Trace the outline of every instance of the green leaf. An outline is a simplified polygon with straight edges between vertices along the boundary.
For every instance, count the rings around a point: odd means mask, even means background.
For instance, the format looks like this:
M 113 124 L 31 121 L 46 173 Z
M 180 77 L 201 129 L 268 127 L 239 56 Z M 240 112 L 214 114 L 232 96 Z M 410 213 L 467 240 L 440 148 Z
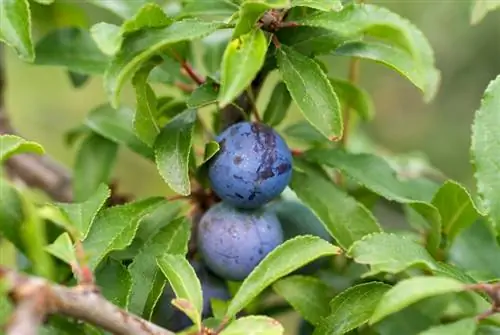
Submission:
M 109 61 L 108 57 L 101 52 L 87 30 L 71 27 L 56 30 L 44 36 L 36 45 L 36 55 L 35 64 L 40 65 L 62 66 L 72 71 L 82 74 L 103 74 Z
M 447 243 L 451 245 L 456 236 L 464 229 L 470 226 L 480 215 L 468 191 L 460 184 L 450 180 L 444 183 L 434 196 L 432 203 L 439 211 L 442 219 L 442 230 L 447 236 Z
M 75 161 L 73 185 L 75 201 L 82 202 L 86 200 L 94 194 L 102 183 L 108 183 L 115 163 L 118 147 L 115 143 L 93 132 L 83 141 L 78 151 Z
M 0 207 L 0 235 L 10 241 L 19 251 L 25 252 L 25 249 L 21 233 L 21 229 L 24 216 L 21 197 L 17 190 L 4 179 L 0 179 L 0 192 L 1 196 Z
M 117 53 L 120 49 L 123 38 L 121 34 L 121 29 L 119 26 L 105 22 L 99 22 L 91 27 L 90 31 L 92 38 L 95 42 L 100 51 L 107 55 L 111 56 Z
M 341 137 L 343 132 L 342 117 L 339 102 L 334 90 L 326 75 L 318 64 L 312 59 L 286 46 L 282 45 L 277 52 L 277 58 L 279 70 L 284 81 L 293 99 L 306 119 L 321 133 L 327 138 L 336 137 Z
M 220 69 L 223 57 L 224 52 L 229 42 L 230 42 L 233 31 L 232 29 L 222 29 L 216 31 L 213 33 L 202 39 L 202 44 L 204 48 L 203 53 L 203 63 L 206 70 L 210 75 L 215 75 Z M 202 2 L 205 3 L 206 1 Z
M 500 117 L 498 112 L 500 104 L 500 75 L 490 82 L 483 95 L 480 108 L 476 113 L 472 129 L 472 139 L 471 150 L 473 163 L 475 167 L 475 176 L 478 191 L 481 196 L 482 208 L 485 208 L 491 222 L 498 235 L 500 231 L 500 199 L 497 195 L 497 191 L 500 184 L 499 174 L 500 159 L 497 154 L 497 148 L 500 142 L 497 131 L 500 124 Z
M 411 239 L 393 234 L 385 233 L 376 233 L 365 237 L 361 240 L 354 243 L 349 250 L 348 253 L 357 263 L 370 265 L 370 271 L 364 274 L 363 277 L 372 276 L 382 272 L 397 274 L 412 267 L 416 267 L 425 268 L 431 270 L 437 267 L 434 260 L 424 248 Z
M 432 205 L 421 200 L 422 195 L 414 185 L 411 180 L 405 181 L 398 178 L 396 171 L 383 158 L 369 154 L 354 154 L 336 149 L 313 149 L 304 154 L 305 159 L 331 167 L 336 168 L 363 186 L 389 200 L 398 202 L 408 204 L 429 223 L 428 232 L 427 248 L 433 255 L 437 254 L 440 245 L 441 237 L 441 218 L 437 209 Z
M 446 324 L 433 327 L 425 331 L 419 333 L 419 335 L 453 335 L 457 334 L 466 335 L 476 335 L 477 324 L 473 317 L 465 319 Z
M 294 191 L 302 202 L 310 208 L 322 222 L 326 228 L 342 248 L 347 249 L 356 241 L 371 233 L 381 232 L 381 230 L 374 216 L 364 206 L 349 195 L 338 188 L 330 181 L 318 174 L 308 173 L 304 173 L 294 169 L 290 186 Z
M 201 163 L 205 163 L 213 157 L 220 149 L 219 143 L 215 141 L 209 141 L 211 142 L 207 142 L 205 148 L 203 162 Z
M 76 229 L 78 234 L 77 237 L 85 239 L 97 214 L 101 209 L 111 194 L 111 192 L 107 185 L 103 184 L 100 184 L 94 194 L 84 201 L 80 203 L 57 203 L 56 205 L 64 214 L 69 221 Z
M 164 51 L 176 43 L 201 38 L 208 35 L 224 25 L 222 23 L 212 22 L 202 22 L 197 20 L 187 19 L 182 21 L 178 21 L 165 28 L 140 31 L 126 38 L 120 51 L 112 60 L 105 74 L 105 86 L 113 107 L 117 107 L 119 103 L 119 95 L 122 88 L 126 81 L 140 68 L 142 64 L 161 51 Z
M 330 78 L 330 83 L 331 83 L 341 102 L 344 106 L 348 106 L 352 108 L 357 111 L 362 120 L 369 120 L 373 119 L 374 115 L 374 105 L 372 100 L 368 92 L 346 80 L 338 78 Z
M 100 212 L 96 218 L 92 226 L 86 239 L 83 240 L 83 245 L 89 257 L 89 267 L 94 270 L 107 254 L 113 250 L 120 250 L 124 249 L 131 244 L 136 234 L 141 219 L 163 203 L 165 199 L 161 197 L 156 197 L 129 203 L 125 205 L 120 205 L 112 207 Z
M 77 264 L 76 256 L 74 247 L 71 238 L 69 234 L 65 232 L 58 237 L 52 244 L 46 246 L 45 249 L 49 253 L 63 261 L 69 265 L 74 266 Z
M 193 17 L 207 19 L 211 20 L 222 19 L 229 17 L 233 14 L 238 10 L 238 6 L 230 0 L 206 0 L 202 1 L 196 0 L 183 0 L 183 6 L 182 11 L 180 17 Z
M 73 85 L 74 88 L 78 88 L 82 87 L 85 83 L 87 83 L 90 78 L 89 75 L 77 73 L 78 72 L 68 71 L 67 73 L 72 85 Z
M 44 250 L 47 245 L 47 226 L 45 221 L 40 217 L 36 207 L 32 200 L 30 195 L 26 194 L 20 194 L 21 204 L 22 202 L 23 220 L 19 232 L 29 260 L 30 260 L 33 267 L 33 274 L 52 280 L 56 274 L 53 260 L 49 254 Z
M 44 5 L 48 5 L 54 3 L 55 0 L 33 0 L 36 1 L 36 2 Z
M 285 29 L 281 29 L 275 34 L 280 42 L 281 43 L 287 45 L 304 54 L 310 56 L 320 54 L 325 54 L 331 52 L 342 44 L 349 40 L 347 37 L 335 31 L 323 28 L 303 26 L 298 26 L 296 27 L 289 27 Z
M 340 249 L 318 237 L 307 235 L 302 235 L 286 241 L 269 253 L 249 275 L 243 282 L 228 307 L 227 316 L 232 318 L 247 305 L 266 288 L 274 282 L 284 276 L 322 256 L 333 255 L 340 253 Z
M 296 7 L 301 6 L 315 9 L 323 11 L 338 11 L 342 9 L 342 2 L 339 0 L 291 0 L 292 7 Z
M 450 262 L 467 270 L 470 275 L 477 279 L 486 281 L 500 279 L 500 269 L 497 264 L 500 256 L 500 248 L 491 228 L 487 224 L 485 220 L 479 219 L 473 224 L 459 233 L 449 251 L 449 256 Z
M 184 255 L 187 253 L 187 246 L 190 236 L 190 223 L 184 218 L 179 218 L 169 223 L 146 241 L 128 268 L 132 279 L 132 287 L 128 298 L 130 311 L 138 315 L 143 315 L 145 309 L 148 296 L 153 288 L 153 279 L 159 271 L 156 259 L 166 253 Z M 156 292 L 159 296 L 162 292 Z M 152 297 L 151 300 L 158 300 Z
M 135 135 L 134 130 L 134 112 L 132 109 L 125 107 L 114 109 L 110 106 L 106 104 L 97 107 L 88 114 L 85 124 L 95 132 L 108 139 L 116 143 L 124 145 L 146 158 L 153 160 L 154 156 L 153 150 L 150 148 Z
M 150 72 L 153 66 L 149 65 L 145 66 L 134 75 L 132 82 L 135 90 L 137 106 L 134 122 L 135 131 L 138 137 L 149 146 L 153 146 L 155 139 L 160 132 L 159 115 L 156 95 L 151 86 L 147 81 Z
M 201 85 L 196 88 L 189 97 L 186 103 L 189 108 L 199 108 L 211 104 L 216 103 L 218 98 L 218 92 L 219 88 L 217 84 L 208 78 L 207 81 Z
M 130 275 L 125 267 L 118 261 L 111 259 L 106 259 L 98 268 L 95 273 L 96 283 L 101 290 L 103 296 L 112 303 L 122 308 L 127 308 L 127 296 L 131 286 L 131 280 Z
M 157 260 L 157 264 L 160 269 L 168 280 L 177 298 L 185 299 L 192 304 L 193 308 L 192 313 L 188 314 L 192 321 L 201 328 L 201 316 L 203 305 L 203 298 L 201 285 L 195 271 L 187 259 L 183 255 L 165 254 Z
M 239 318 L 231 323 L 218 334 L 223 335 L 280 335 L 284 334 L 284 329 L 282 325 L 277 321 L 267 316 L 254 316 L 256 315 Z
M 280 280 L 273 284 L 273 289 L 276 293 L 284 298 L 305 320 L 314 325 L 318 325 L 322 318 L 327 316 L 329 303 L 333 296 L 332 289 L 322 281 L 316 278 L 298 275 L 293 275 Z
M 500 8 L 500 0 L 474 0 L 473 2 L 470 20 L 470 23 L 474 25 L 477 24 L 484 19 L 485 16 L 490 12 L 496 10 Z
M 167 26 L 172 23 L 172 19 L 168 18 L 159 5 L 154 3 L 147 3 L 131 18 L 126 20 L 121 27 L 104 22 L 98 23 L 91 27 L 90 31 L 100 50 L 104 53 L 111 56 L 118 52 L 125 36 L 134 32 L 147 28 L 159 28 Z
M 132 1 L 118 0 L 90 0 L 90 2 L 95 5 L 109 10 L 117 15 L 122 18 L 127 18 L 131 17 L 140 10 L 140 8 L 148 2 L 148 0 L 136 0 Z
M 352 40 L 360 39 L 364 36 L 376 38 L 386 43 L 392 49 L 391 54 L 383 52 L 387 55 L 407 53 L 412 61 L 414 71 L 411 80 L 418 88 L 422 90 L 426 101 L 430 101 L 436 94 L 440 79 L 440 72 L 435 68 L 433 51 L 428 41 L 421 31 L 409 21 L 385 8 L 368 4 L 351 4 L 346 6 L 340 12 L 317 12 L 307 17 L 298 20 L 298 24 L 328 29 L 336 32 L 342 36 L 348 37 Z
M 250 0 L 245 0 L 240 7 L 239 18 L 234 29 L 233 36 L 233 40 L 243 35 L 248 33 L 255 28 L 258 21 L 263 15 L 265 12 L 271 9 L 277 9 L 289 7 L 290 3 L 290 0 L 260 0 L 256 1 Z
M 263 115 L 263 122 L 271 126 L 276 126 L 280 124 L 284 119 L 291 103 L 291 97 L 286 86 L 283 82 L 278 82 L 273 91 L 269 101 Z
M 406 78 L 419 88 L 423 89 L 424 85 L 422 77 L 418 67 L 415 67 L 415 64 L 411 54 L 410 54 L 405 50 L 379 42 L 369 41 L 359 41 L 346 43 L 335 50 L 335 55 L 350 57 L 355 57 L 375 61 L 393 69 Z
M 31 32 L 31 19 L 29 3 L 27 0 L 2 0 L 0 3 L 0 41 L 4 42 L 15 50 L 17 55 L 23 60 L 29 62 L 33 62 L 35 58 Z
M 162 129 L 156 140 L 154 145 L 156 164 L 160 174 L 172 190 L 182 195 L 189 195 L 191 191 L 189 176 L 189 157 L 191 149 L 193 131 L 196 120 L 196 110 L 187 110 L 173 119 Z
M 284 129 L 284 133 L 288 136 L 306 143 L 319 144 L 324 143 L 324 136 L 315 128 L 307 121 L 302 121 L 291 125 Z
M 23 153 L 27 153 L 44 154 L 44 150 L 42 146 L 35 142 L 28 141 L 18 136 L 14 135 L 0 135 L 0 164 L 12 156 Z
M 314 334 L 342 335 L 368 322 L 383 295 L 391 288 L 391 286 L 380 282 L 369 282 L 351 287 L 337 295 L 330 303 L 330 315 L 323 320 L 317 328 Z
M 462 283 L 451 278 L 441 277 L 414 277 L 399 282 L 382 296 L 374 312 L 369 321 L 370 324 L 373 324 L 392 314 L 397 312 L 423 299 L 448 293 L 463 291 L 466 286 Z
M 228 45 L 224 53 L 221 68 L 221 84 L 218 97 L 219 103 L 219 107 L 223 108 L 229 104 L 248 87 L 259 71 L 264 63 L 268 45 L 268 40 L 261 29 L 255 29 L 232 40 Z

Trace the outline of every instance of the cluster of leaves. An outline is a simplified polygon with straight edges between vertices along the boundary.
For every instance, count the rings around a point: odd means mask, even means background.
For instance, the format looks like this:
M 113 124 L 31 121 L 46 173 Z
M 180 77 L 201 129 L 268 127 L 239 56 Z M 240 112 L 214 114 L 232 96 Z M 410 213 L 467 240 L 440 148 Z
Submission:
M 439 78 L 430 44 L 418 28 L 404 18 L 380 6 L 328 0 L 188 0 L 163 3 L 141 0 L 88 1 L 114 14 L 109 22 L 89 23 L 80 5 L 43 0 L 3 0 L 0 4 L 0 38 L 28 63 L 65 67 L 75 87 L 83 85 L 90 76 L 102 75 L 109 102 L 90 111 L 82 125 L 67 134 L 68 145 L 79 143 L 74 169 L 74 203 L 48 203 L 3 178 L 0 183 L 0 232 L 14 247 L 12 263 L 20 270 L 69 285 L 75 282 L 77 263 L 81 262 L 75 242 L 83 244 L 87 264 L 106 298 L 129 311 L 149 320 L 167 282 L 177 295 L 172 303 L 193 320 L 195 330 L 227 323 L 221 334 L 283 334 L 283 326 L 270 318 L 277 316 L 265 298 L 276 295 L 315 329 L 313 334 L 494 334 L 500 332 L 500 316 L 492 315 L 478 323 L 475 317 L 493 304 L 489 297 L 468 290 L 468 284 L 495 281 L 499 276 L 500 197 L 494 192 L 499 181 L 500 76 L 489 85 L 473 125 L 472 150 L 479 195 L 475 200 L 463 186 L 452 180 L 436 181 L 428 177 L 429 165 L 407 172 L 414 161 L 382 156 L 374 146 L 366 146 L 359 153 L 338 140 L 347 134 L 358 136 L 357 124 L 345 119 L 370 120 L 374 113 L 369 94 L 353 83 L 330 75 L 324 56 L 351 57 L 375 61 L 397 71 L 422 91 L 427 102 L 437 93 Z M 223 128 L 222 111 L 230 107 L 248 116 L 250 111 L 240 108 L 238 96 L 248 95 L 255 109 L 257 93 L 252 84 L 257 79 L 273 89 L 261 121 L 277 128 L 287 141 L 300 140 L 303 146 L 295 158 L 291 190 L 314 213 L 334 239 L 333 244 L 315 236 L 305 235 L 290 239 L 270 253 L 242 283 L 231 283 L 233 292 L 230 302 L 212 301 L 214 318 L 201 319 L 203 301 L 200 283 L 187 258 L 191 219 L 182 205 L 157 196 L 109 207 L 109 182 L 119 147 L 126 147 L 152 163 L 173 192 L 188 197 L 194 185 L 207 188 L 204 165 L 219 149 L 212 136 Z M 42 146 L 12 135 L 0 136 L 0 162 L 22 152 L 43 153 Z M 44 333 L 102 333 L 91 326 L 53 317 L 43 329 Z M 409 227 L 396 229 L 373 214 L 381 204 L 402 214 Z M 313 275 L 298 275 L 294 271 L 323 256 L 332 261 Z M 133 108 L 122 102 L 121 94 L 131 82 L 136 104 Z M 492 7 L 479 0 L 473 21 L 479 20 Z M 303 121 L 286 125 L 292 105 L 302 114 Z M 0 320 L 12 308 L 5 297 L 0 294 Z M 46 28 L 35 41 L 34 32 L 37 24 Z M 49 15 L 62 15 L 65 19 L 53 22 Z M 241 311 L 250 316 L 236 317 Z

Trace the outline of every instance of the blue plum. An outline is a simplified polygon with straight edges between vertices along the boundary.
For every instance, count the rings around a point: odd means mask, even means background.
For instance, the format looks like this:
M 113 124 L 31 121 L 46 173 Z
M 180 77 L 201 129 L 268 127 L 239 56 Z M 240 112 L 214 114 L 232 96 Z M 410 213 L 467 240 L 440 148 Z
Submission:
M 283 232 L 280 224 L 274 213 L 266 211 L 264 208 L 253 210 L 238 209 L 223 202 L 220 202 L 209 209 L 203 216 L 198 225 L 198 248 L 208 268 L 216 274 L 225 279 L 237 281 L 245 279 L 248 275 L 260 262 L 266 255 L 283 242 Z
M 209 272 L 205 265 L 197 261 L 192 261 L 191 263 L 196 272 L 201 284 L 203 297 L 203 303 L 202 318 L 212 317 L 211 299 L 217 299 L 226 301 L 231 298 L 227 285 L 223 280 L 215 276 Z M 171 302 L 175 295 L 171 287 L 167 284 L 165 289 L 156 309 L 152 320 L 157 324 L 163 327 L 177 332 L 191 326 L 193 323 L 184 313 L 174 307 Z
M 252 209 L 260 207 L 281 194 L 290 181 L 292 172 L 292 157 L 291 152 L 286 143 L 277 132 L 270 127 L 261 123 L 241 122 L 231 126 L 221 133 L 216 139 L 220 146 L 220 150 L 208 163 L 208 173 L 213 191 L 224 201 L 238 208 Z

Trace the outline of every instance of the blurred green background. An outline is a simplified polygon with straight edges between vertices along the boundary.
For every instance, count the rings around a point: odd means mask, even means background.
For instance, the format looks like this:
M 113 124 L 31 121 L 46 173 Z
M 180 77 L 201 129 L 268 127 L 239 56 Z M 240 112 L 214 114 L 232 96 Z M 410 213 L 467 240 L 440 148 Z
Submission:
M 429 104 L 425 104 L 419 91 L 406 80 L 394 72 L 380 65 L 363 61 L 361 67 L 361 85 L 372 94 L 376 108 L 375 121 L 363 126 L 373 139 L 394 152 L 423 151 L 428 155 L 432 163 L 451 177 L 473 188 L 472 169 L 469 161 L 470 127 L 474 112 L 479 106 L 481 95 L 489 81 L 500 72 L 500 12 L 492 12 L 478 26 L 470 26 L 469 21 L 471 4 L 470 0 L 421 0 L 409 1 L 373 1 L 373 3 L 386 6 L 415 23 L 428 38 L 435 51 L 437 66 L 442 72 L 442 82 L 436 99 Z M 97 105 L 106 101 L 101 77 L 95 77 L 79 89 L 73 88 L 65 71 L 61 68 L 33 66 L 19 61 L 9 49 L 7 55 L 7 105 L 15 126 L 22 135 L 42 143 L 49 153 L 68 166 L 72 165 L 75 150 L 67 147 L 63 141 L 63 134 L 80 123 L 87 112 Z M 120 182 L 120 190 L 143 195 L 169 191 L 156 173 L 155 167 L 136 155 L 126 150 L 121 150 L 115 175 Z M 105 11 L 83 4 L 87 16 L 66 17 L 56 14 L 47 15 L 46 8 L 35 6 L 33 10 L 53 19 L 52 25 L 67 25 L 70 21 L 91 24 L 102 19 L 113 20 Z M 345 59 L 326 57 L 327 62 L 336 74 L 345 76 L 347 71 Z M 128 88 L 123 95 L 127 102 L 133 103 L 133 92 Z M 44 33 L 35 26 L 35 38 Z
M 432 163 L 451 178 L 461 181 L 473 189 L 474 185 L 469 155 L 471 122 L 487 84 L 500 73 L 500 11 L 490 13 L 477 27 L 469 24 L 471 0 L 402 0 L 398 1 L 371 1 L 376 4 L 386 6 L 410 20 L 420 28 L 428 38 L 435 51 L 437 66 L 442 72 L 442 81 L 438 95 L 432 103 L 425 104 L 419 91 L 405 79 L 385 67 L 364 61 L 361 66 L 361 85 L 371 93 L 375 102 L 376 116 L 374 122 L 362 125 L 372 139 L 394 152 L 421 151 L 428 155 Z M 15 127 L 23 136 L 39 142 L 45 147 L 48 153 L 69 167 L 73 164 L 75 148 L 66 147 L 63 140 L 65 132 L 79 125 L 92 108 L 106 101 L 101 77 L 94 77 L 81 88 L 74 89 L 65 70 L 60 68 L 35 66 L 20 62 L 10 50 L 6 48 L 7 78 L 7 107 Z M 142 196 L 167 193 L 168 189 L 159 176 L 154 166 L 132 152 L 122 148 L 114 175 L 119 180 L 119 190 Z M 85 14 L 66 18 L 58 13 L 48 13 L 49 9 L 33 4 L 34 15 L 49 17 L 50 26 L 64 26 L 71 22 L 79 22 L 87 26 L 104 19 L 113 20 L 112 16 L 104 11 L 84 4 Z M 326 56 L 327 65 L 337 75 L 346 76 L 347 71 L 346 60 Z M 134 100 L 133 92 L 128 86 L 123 95 L 125 101 L 132 104 Z M 263 96 L 259 101 L 262 109 L 273 85 L 266 85 Z M 44 33 L 35 25 L 34 36 L 39 37 Z

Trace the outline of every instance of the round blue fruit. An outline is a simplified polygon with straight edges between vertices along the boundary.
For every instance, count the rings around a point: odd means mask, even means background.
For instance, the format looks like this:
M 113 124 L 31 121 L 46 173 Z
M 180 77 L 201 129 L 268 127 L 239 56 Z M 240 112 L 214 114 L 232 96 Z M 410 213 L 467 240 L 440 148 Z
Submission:
M 221 277 L 229 280 L 240 281 L 246 278 L 265 256 L 283 242 L 283 234 L 281 226 L 275 214 L 262 209 L 252 210 L 237 209 L 225 203 L 221 202 L 211 207 L 203 216 L 199 223 L 197 233 L 199 250 L 208 268 Z
M 220 150 L 209 162 L 209 177 L 213 191 L 224 201 L 235 207 L 250 209 L 260 207 L 281 194 L 290 181 L 292 170 L 292 157 L 290 149 L 280 135 L 270 127 L 260 123 L 241 122 L 231 126 L 221 133 L 216 139 L 220 146 Z

